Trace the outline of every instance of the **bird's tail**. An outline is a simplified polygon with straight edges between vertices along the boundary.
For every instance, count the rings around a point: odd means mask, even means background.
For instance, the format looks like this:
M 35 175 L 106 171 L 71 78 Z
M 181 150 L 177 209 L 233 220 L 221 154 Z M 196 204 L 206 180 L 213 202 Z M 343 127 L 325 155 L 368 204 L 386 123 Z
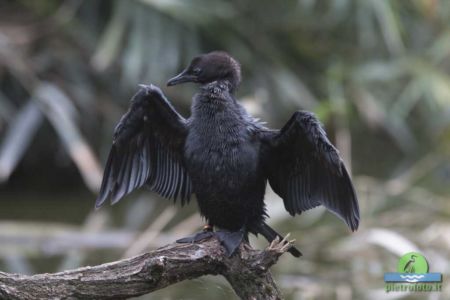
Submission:
M 258 227 L 258 233 L 259 233 L 265 237 L 269 242 L 271 242 L 277 237 L 279 237 L 281 241 L 284 238 L 267 224 L 263 221 Z M 295 246 L 293 246 L 287 251 L 290 253 L 295 257 L 299 257 L 303 255 L 302 254 Z

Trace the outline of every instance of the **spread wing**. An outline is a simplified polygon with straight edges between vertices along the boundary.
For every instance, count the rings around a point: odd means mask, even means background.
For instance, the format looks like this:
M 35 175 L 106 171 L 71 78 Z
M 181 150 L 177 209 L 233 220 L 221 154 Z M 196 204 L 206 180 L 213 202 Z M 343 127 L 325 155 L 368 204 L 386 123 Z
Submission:
M 350 178 L 336 148 L 331 144 L 319 122 L 312 113 L 298 111 L 291 118 L 285 126 L 279 131 L 266 132 L 266 136 L 269 146 L 267 170 L 269 183 L 275 192 L 283 199 L 286 210 L 292 215 L 297 214 L 317 206 L 322 205 L 343 219 L 352 230 L 357 230 L 359 223 L 359 209 L 356 194 Z
M 176 200 L 180 199 L 183 204 L 190 199 L 191 191 L 191 182 L 183 164 L 182 153 L 187 132 L 186 121 L 182 116 L 178 114 L 162 93 L 158 87 L 152 85 L 148 86 L 141 85 L 142 89 L 132 98 L 129 110 L 121 119 L 115 129 L 113 143 L 107 161 L 99 195 L 96 201 L 96 207 L 101 206 L 108 198 L 114 204 L 127 194 L 145 184 L 153 191 L 164 197 Z

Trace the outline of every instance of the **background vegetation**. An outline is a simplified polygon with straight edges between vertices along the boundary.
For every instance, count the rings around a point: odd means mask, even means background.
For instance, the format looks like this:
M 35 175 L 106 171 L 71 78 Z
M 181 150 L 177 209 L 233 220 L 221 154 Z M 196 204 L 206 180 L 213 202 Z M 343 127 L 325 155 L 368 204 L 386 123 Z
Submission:
M 281 1 L 259 0 L 238 1 L 170 0 L 89 1 L 25 0 L 1 0 L 0 5 L 0 267 L 2 271 L 25 273 L 49 272 L 110 261 L 157 247 L 195 231 L 202 224 L 194 204 L 182 209 L 146 191 L 137 192 L 115 206 L 94 211 L 93 207 L 114 126 L 126 108 L 139 83 L 152 83 L 162 86 L 198 53 L 219 49 L 228 51 L 242 63 L 244 80 L 238 96 L 250 111 L 268 122 L 271 127 L 281 127 L 296 109 L 312 110 L 318 115 L 352 171 L 360 201 L 362 221 L 359 231 L 351 234 L 342 222 L 322 209 L 315 209 L 293 219 L 284 210 L 281 200 L 269 190 L 267 197 L 272 225 L 284 233 L 291 232 L 304 255 L 300 260 L 285 255 L 273 271 L 288 299 L 450 299 L 450 247 L 450 2 L 435 0 L 345 0 L 325 1 L 315 0 Z M 397 258 L 413 249 L 427 256 L 432 271 L 444 273 L 443 292 L 430 294 L 384 293 L 383 273 L 396 270 Z M 165 289 L 141 299 L 229 299 L 233 292 L 221 278 L 206 277 Z M 176 107 L 187 117 L 194 86 L 163 88 Z M 268 243 L 260 239 L 251 241 L 255 247 L 263 248 Z

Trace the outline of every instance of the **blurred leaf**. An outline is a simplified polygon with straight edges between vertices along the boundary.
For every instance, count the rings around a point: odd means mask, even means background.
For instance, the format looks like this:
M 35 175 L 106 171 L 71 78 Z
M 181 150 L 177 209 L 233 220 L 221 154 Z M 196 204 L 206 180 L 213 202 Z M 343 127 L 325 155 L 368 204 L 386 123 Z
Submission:
M 275 100 L 279 101 L 284 102 L 288 104 L 293 104 L 297 107 L 312 110 L 317 103 L 317 101 L 313 95 L 300 79 L 294 74 L 288 70 L 284 69 L 277 70 L 272 70 L 272 78 L 274 81 L 276 90 L 281 96 Z
M 99 189 L 102 177 L 102 172 L 98 161 L 91 148 L 87 143 L 74 122 L 72 117 L 73 113 L 71 102 L 65 94 L 55 85 L 47 82 L 40 85 L 36 88 L 35 96 L 41 105 L 41 109 L 52 124 L 66 149 L 74 162 L 80 171 L 87 186 L 94 192 Z
M 7 181 L 28 148 L 36 132 L 42 123 L 43 117 L 36 103 L 32 101 L 28 101 L 20 111 L 16 114 L 7 131 L 0 147 L 0 182 Z
M 126 20 L 128 11 L 128 7 L 124 1 L 114 1 L 114 11 L 113 16 L 110 21 L 100 40 L 99 44 L 96 51 L 91 60 L 91 63 L 94 68 L 100 71 L 107 69 L 116 59 L 120 51 L 122 44 L 121 44 L 127 23 Z
M 12 101 L 6 97 L 0 90 L 0 118 L 8 122 L 11 121 L 12 117 L 15 113 L 15 108 L 11 105 L 10 101 Z M 1 127 L 0 130 L 1 132 Z
M 387 47 L 392 54 L 398 55 L 404 51 L 404 46 L 401 38 L 399 24 L 397 20 L 393 10 L 391 1 L 383 0 L 371 0 L 379 25 L 381 28 L 385 43 Z
M 417 143 L 416 139 L 405 121 L 399 118 L 394 114 L 386 114 L 386 109 L 380 107 L 380 103 L 376 101 L 373 95 L 366 90 L 361 90 L 360 98 L 356 102 L 358 108 L 361 114 L 370 126 L 382 128 L 386 134 L 388 134 L 395 142 L 398 148 L 402 150 L 405 153 L 412 153 L 417 147 Z
M 447 29 L 437 37 L 435 41 L 428 51 L 433 63 L 438 64 L 442 62 L 443 60 L 447 59 L 450 52 L 450 30 L 448 29 Z
M 232 4 L 227 2 L 215 0 L 208 1 L 194 0 L 189 1 L 177 0 L 135 0 L 169 15 L 177 19 L 186 23 L 199 24 L 207 23 L 217 18 L 222 19 L 231 17 L 236 13 Z

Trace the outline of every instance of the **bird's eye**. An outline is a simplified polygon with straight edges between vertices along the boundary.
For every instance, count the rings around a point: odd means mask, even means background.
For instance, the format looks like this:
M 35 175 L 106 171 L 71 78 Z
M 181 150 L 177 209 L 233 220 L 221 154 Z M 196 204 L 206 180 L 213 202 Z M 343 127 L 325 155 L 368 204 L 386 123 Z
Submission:
M 194 75 L 199 75 L 201 73 L 201 69 L 199 68 L 194 68 L 192 72 L 193 72 Z

